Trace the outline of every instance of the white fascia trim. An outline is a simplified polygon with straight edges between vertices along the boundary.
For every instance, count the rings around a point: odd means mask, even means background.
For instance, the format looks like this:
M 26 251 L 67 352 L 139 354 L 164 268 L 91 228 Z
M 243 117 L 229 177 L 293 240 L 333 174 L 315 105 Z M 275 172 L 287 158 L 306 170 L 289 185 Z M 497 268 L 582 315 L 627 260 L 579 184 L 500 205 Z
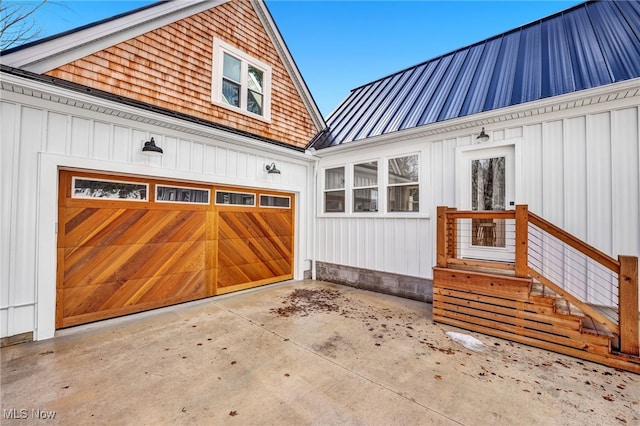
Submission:
M 294 61 L 276 25 L 266 7 L 264 0 L 251 0 L 252 5 L 277 51 L 305 106 L 309 112 L 314 123 L 319 131 L 326 127 L 325 121 L 317 106 Z
M 306 152 L 298 151 L 235 133 L 187 121 L 181 119 L 99 98 L 41 82 L 21 78 L 10 74 L 0 73 L 0 87 L 4 90 L 39 99 L 62 104 L 118 117 L 133 116 L 136 121 L 151 125 L 202 136 L 213 139 L 219 142 L 231 144 L 237 149 L 239 145 L 253 151 L 257 150 L 262 152 L 285 157 L 303 164 L 315 161 L 313 157 Z
M 2 56 L 2 62 L 6 65 L 27 70 L 36 73 L 44 73 L 60 66 L 120 43 L 161 27 L 228 2 L 230 0 L 179 0 L 159 4 L 131 15 L 126 16 L 43 42 L 21 50 Z
M 321 158 L 371 147 L 415 139 L 419 137 L 429 137 L 462 130 L 477 129 L 497 123 L 501 123 L 556 112 L 569 110 L 588 105 L 593 105 L 633 97 L 640 96 L 640 78 L 593 88 L 517 105 L 475 114 L 457 119 L 426 125 L 363 139 L 332 147 L 313 151 L 314 155 Z

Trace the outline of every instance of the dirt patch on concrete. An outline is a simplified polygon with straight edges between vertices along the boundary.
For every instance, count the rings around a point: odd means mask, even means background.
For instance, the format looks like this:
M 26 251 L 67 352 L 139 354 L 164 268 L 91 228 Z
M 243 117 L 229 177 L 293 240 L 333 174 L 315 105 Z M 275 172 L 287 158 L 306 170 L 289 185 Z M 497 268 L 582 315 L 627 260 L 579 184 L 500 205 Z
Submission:
M 297 288 L 281 302 L 286 306 L 271 309 L 271 312 L 283 317 L 287 317 L 293 315 L 307 316 L 311 313 L 326 312 L 338 312 L 340 308 L 339 304 L 344 297 L 340 291 L 329 289 L 311 289 Z

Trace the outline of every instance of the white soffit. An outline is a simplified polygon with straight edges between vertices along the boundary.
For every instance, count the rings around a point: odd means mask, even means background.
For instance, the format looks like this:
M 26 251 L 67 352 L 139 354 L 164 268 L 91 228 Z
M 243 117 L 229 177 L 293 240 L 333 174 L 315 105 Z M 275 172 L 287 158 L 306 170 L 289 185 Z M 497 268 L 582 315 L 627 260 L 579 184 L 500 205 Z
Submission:
M 39 43 L 35 45 L 1 56 L 2 63 L 9 66 L 23 69 L 36 73 L 44 73 L 63 65 L 161 27 L 228 2 L 230 0 L 176 0 L 158 4 L 147 9 L 112 20 Z

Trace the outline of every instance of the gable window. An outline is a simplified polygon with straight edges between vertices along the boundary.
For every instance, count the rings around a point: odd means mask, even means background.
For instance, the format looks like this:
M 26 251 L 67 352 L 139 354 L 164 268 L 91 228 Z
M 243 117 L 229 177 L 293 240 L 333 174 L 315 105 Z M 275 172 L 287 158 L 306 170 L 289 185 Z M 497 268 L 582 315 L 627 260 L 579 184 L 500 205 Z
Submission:
M 354 172 L 353 189 L 353 212 L 378 212 L 378 189 L 377 185 L 378 179 L 378 165 L 377 161 L 373 161 L 354 165 L 353 174 Z
M 324 203 L 325 212 L 345 212 L 345 166 L 325 170 L 325 180 Z
M 212 103 L 265 121 L 270 121 L 270 99 L 272 70 L 269 65 L 250 56 L 238 49 L 218 39 L 214 39 L 213 75 L 212 94 Z
M 387 208 L 389 212 L 419 212 L 419 178 L 418 174 L 419 166 L 418 154 L 390 159 L 388 161 L 388 179 Z

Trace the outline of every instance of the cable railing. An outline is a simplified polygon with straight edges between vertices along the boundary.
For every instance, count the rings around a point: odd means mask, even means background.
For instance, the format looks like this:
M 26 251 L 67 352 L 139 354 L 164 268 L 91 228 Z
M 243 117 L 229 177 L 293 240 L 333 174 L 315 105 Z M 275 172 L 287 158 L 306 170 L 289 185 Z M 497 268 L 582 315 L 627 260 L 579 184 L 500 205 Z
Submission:
M 618 274 L 557 238 L 544 232 L 537 226 L 530 224 L 529 230 L 528 253 L 529 251 L 528 266 L 537 271 L 583 301 L 593 306 L 614 323 L 618 324 Z
M 620 337 L 620 352 L 638 356 L 638 257 L 622 256 L 614 259 L 558 227 L 529 211 L 526 205 L 518 205 L 515 210 L 501 211 L 460 211 L 454 208 L 438 207 L 437 216 L 437 266 L 443 268 L 479 268 L 511 271 L 516 277 L 533 278 L 573 305 Z

